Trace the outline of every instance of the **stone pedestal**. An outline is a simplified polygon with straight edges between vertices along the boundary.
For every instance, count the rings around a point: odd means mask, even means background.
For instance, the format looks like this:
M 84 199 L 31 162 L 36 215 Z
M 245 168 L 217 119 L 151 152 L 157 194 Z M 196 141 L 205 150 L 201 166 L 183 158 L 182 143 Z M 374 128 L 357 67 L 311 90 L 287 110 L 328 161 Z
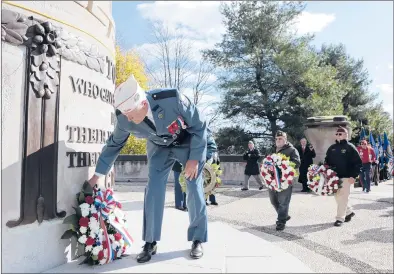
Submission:
M 73 213 L 72 206 L 76 205 L 75 195 L 81 187 L 83 182 L 93 175 L 97 159 L 106 140 L 114 128 L 114 109 L 112 105 L 115 82 L 114 67 L 115 42 L 114 23 L 112 17 L 112 1 L 3 1 L 2 6 L 2 133 L 2 234 L 2 262 L 3 272 L 41 272 L 61 264 L 74 257 L 72 245 L 68 241 L 59 239 L 68 226 L 62 224 L 63 217 Z M 108 186 L 112 180 L 112 171 L 100 184 Z
M 341 126 L 347 129 L 349 133 L 349 136 L 351 136 L 351 129 L 350 124 L 347 120 L 346 116 L 319 116 L 317 117 L 311 117 L 307 119 L 309 121 L 304 125 L 308 128 L 305 131 L 305 135 L 309 141 L 315 148 L 316 156 L 313 163 L 317 164 L 324 160 L 327 150 L 335 141 L 335 134 L 338 127 Z

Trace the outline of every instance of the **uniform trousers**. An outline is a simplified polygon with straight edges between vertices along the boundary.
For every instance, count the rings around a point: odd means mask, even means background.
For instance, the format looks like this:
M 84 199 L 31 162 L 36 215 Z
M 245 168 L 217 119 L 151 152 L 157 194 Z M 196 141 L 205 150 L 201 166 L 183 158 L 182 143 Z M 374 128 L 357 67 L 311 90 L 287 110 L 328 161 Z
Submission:
M 166 184 L 173 165 L 176 160 L 184 166 L 186 166 L 190 151 L 190 144 L 185 144 L 174 147 L 161 147 L 156 145 L 149 140 L 147 143 L 148 169 L 148 182 L 145 190 L 143 220 L 143 232 L 142 239 L 146 242 L 160 241 L 165 200 Z M 189 226 L 187 232 L 187 241 L 196 241 L 207 242 L 207 214 L 204 194 L 202 173 L 205 162 L 205 152 L 199 163 L 197 178 L 192 180 L 187 180 L 187 187 L 186 204 L 188 209 L 189 219 Z

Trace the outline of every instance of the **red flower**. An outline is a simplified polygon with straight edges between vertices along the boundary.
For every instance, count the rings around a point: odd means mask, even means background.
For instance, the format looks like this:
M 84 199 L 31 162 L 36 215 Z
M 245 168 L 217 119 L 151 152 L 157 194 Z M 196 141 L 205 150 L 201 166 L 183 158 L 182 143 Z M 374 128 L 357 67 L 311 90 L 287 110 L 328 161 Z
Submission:
M 294 172 L 292 171 L 290 172 L 289 173 L 290 176 L 294 176 Z
M 97 221 L 98 219 L 98 214 L 96 213 L 92 213 L 92 215 Z
M 104 257 L 104 252 L 101 250 L 98 254 L 98 260 L 102 260 Z
M 103 241 L 102 244 L 102 245 L 104 249 L 108 248 L 108 242 L 107 241 Z
M 80 217 L 79 224 L 81 227 L 88 227 L 89 222 L 89 218 L 85 217 L 82 217 L 81 219 Z
M 122 237 L 123 236 L 119 233 L 115 233 L 114 236 L 116 241 L 119 241 Z
M 86 244 L 87 246 L 92 245 L 96 242 L 95 241 L 93 238 L 89 237 L 86 242 Z
M 85 202 L 91 205 L 92 203 L 93 205 L 94 200 L 91 196 L 87 196 L 86 198 L 85 196 Z

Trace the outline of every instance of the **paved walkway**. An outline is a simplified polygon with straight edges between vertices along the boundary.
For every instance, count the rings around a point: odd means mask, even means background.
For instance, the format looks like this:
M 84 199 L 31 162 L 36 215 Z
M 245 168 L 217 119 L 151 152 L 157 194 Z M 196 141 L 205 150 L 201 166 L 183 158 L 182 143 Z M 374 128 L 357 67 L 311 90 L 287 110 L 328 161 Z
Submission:
M 142 201 L 122 201 L 124 210 L 126 211 L 129 224 L 129 231 L 135 238 L 135 243 L 130 252 L 130 256 L 114 262 L 108 265 L 91 267 L 87 265 L 79 265 L 80 260 L 75 261 L 50 270 L 45 273 L 165 273 L 238 273 L 242 272 L 253 273 L 311 273 L 311 270 L 295 257 L 266 240 L 247 232 L 242 232 L 226 224 L 219 222 L 209 222 L 209 242 L 203 245 L 205 253 L 202 259 L 196 260 L 190 259 L 188 255 L 192 244 L 186 241 L 186 233 L 188 225 L 188 215 L 172 208 L 166 208 L 164 216 L 162 235 L 162 241 L 159 242 L 157 255 L 153 256 L 150 262 L 143 264 L 138 264 L 135 259 L 136 255 L 140 252 L 143 244 L 141 240 Z
M 132 256 L 107 266 L 91 268 L 74 264 L 65 265 L 47 272 L 96 272 L 139 272 L 164 273 L 191 272 L 286 273 L 304 272 L 333 273 L 393 273 L 393 182 L 388 182 L 372 188 L 372 193 L 363 194 L 360 189 L 352 189 L 351 199 L 356 215 L 352 221 L 339 228 L 333 226 L 336 209 L 334 197 L 319 197 L 315 195 L 299 193 L 301 186 L 297 185 L 292 198 L 290 212 L 292 218 L 284 232 L 275 231 L 275 213 L 269 202 L 267 190 L 252 190 L 241 192 L 240 187 L 220 188 L 217 197 L 220 206 L 208 206 L 209 224 L 209 243 L 204 245 L 205 255 L 203 259 L 194 261 L 187 258 L 191 243 L 186 242 L 187 214 L 173 209 L 174 199 L 173 188 L 169 185 L 166 198 L 166 209 L 164 219 L 162 240 L 159 245 L 159 252 L 149 264 L 140 265 L 135 262 L 135 256 L 140 250 L 143 243 L 139 240 L 141 233 L 143 186 L 117 185 L 116 197 L 122 201 L 130 219 L 130 228 L 137 241 L 132 250 Z

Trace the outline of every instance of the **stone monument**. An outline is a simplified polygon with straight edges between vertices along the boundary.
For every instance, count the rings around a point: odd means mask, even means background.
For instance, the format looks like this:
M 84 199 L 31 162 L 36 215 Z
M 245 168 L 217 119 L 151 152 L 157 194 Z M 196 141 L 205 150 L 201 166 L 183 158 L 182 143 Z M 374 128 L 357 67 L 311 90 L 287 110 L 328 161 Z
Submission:
M 350 122 L 348 121 L 346 116 L 318 116 L 316 117 L 311 117 L 307 119 L 305 135 L 314 147 L 315 148 L 316 156 L 314 159 L 314 163 L 317 164 L 320 162 L 324 161 L 327 149 L 335 142 L 335 133 L 338 127 L 341 126 L 347 129 L 349 133 L 349 136 L 351 136 L 351 131 Z
M 113 130 L 115 119 L 112 103 L 115 84 L 115 35 L 111 1 L 2 1 L 1 35 L 2 41 L 2 229 L 2 266 L 4 272 L 41 272 L 66 262 L 74 257 L 71 242 L 59 239 L 68 226 L 62 224 L 63 217 L 73 213 L 72 206 L 76 205 L 75 196 L 84 181 L 94 173 L 96 161 L 106 140 Z M 107 187 L 114 182 L 112 171 L 101 183 Z

